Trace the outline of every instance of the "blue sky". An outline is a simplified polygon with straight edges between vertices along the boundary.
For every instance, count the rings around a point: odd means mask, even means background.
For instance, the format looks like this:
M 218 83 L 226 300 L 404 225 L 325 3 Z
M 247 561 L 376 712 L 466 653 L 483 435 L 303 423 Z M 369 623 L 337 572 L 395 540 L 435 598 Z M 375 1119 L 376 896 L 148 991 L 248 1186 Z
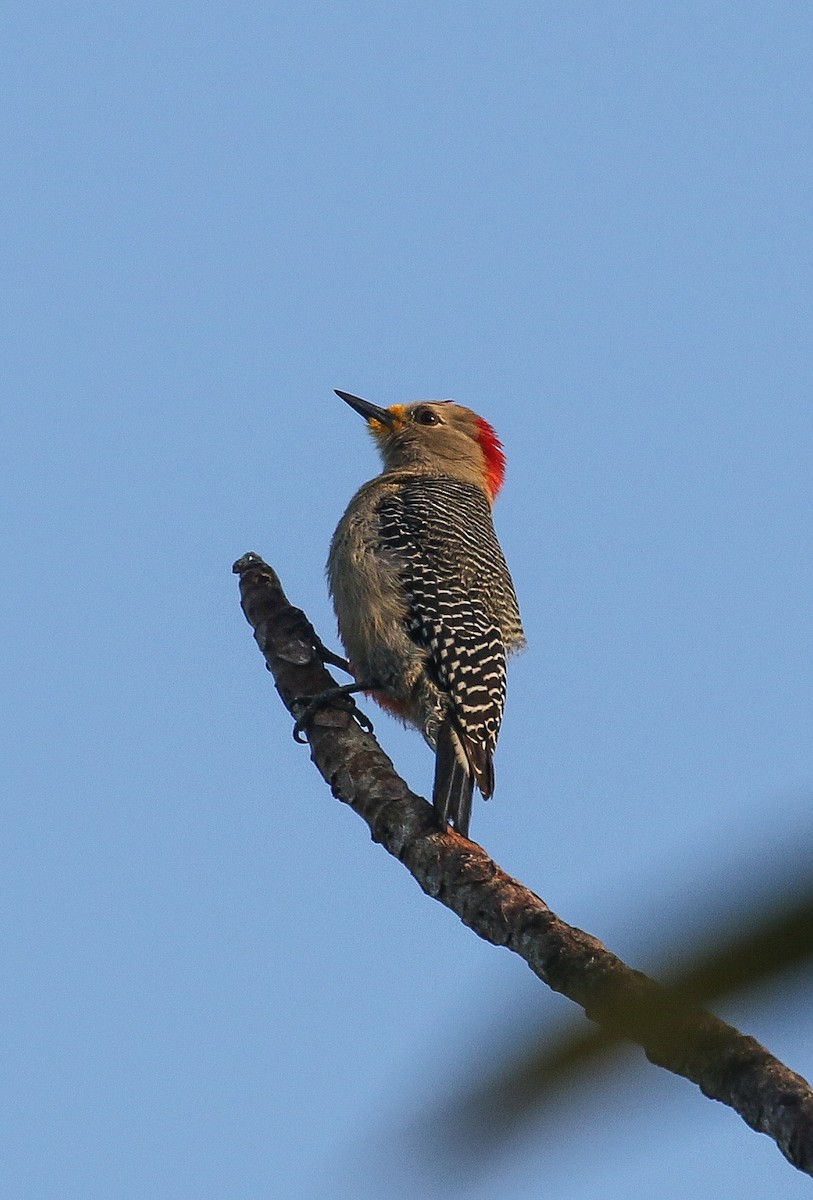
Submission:
M 2 765 L 8 789 L 2 839 L 4 1193 L 22 1200 L 427 1196 L 452 1193 L 402 1136 L 407 1121 L 502 1055 L 524 1029 L 580 1028 L 580 1013 L 429 900 L 328 794 L 291 732 L 240 612 L 230 563 L 249 548 L 264 554 L 328 640 L 335 630 L 322 574 L 331 532 L 351 494 L 377 467 L 361 421 L 332 394 L 336 386 L 385 404 L 451 396 L 486 415 L 503 437 L 510 467 L 495 519 L 520 597 L 530 650 L 513 664 L 493 802 L 475 805 L 472 832 L 505 868 L 638 967 L 660 970 L 680 935 L 729 929 L 754 898 L 782 888 L 783 863 L 813 837 L 811 718 L 811 80 L 812 8 L 802 3 L 223 4 L 33 3 L 6 14 L 2 54 L 4 329 L 2 528 L 8 584 L 0 601 L 10 667 Z M 623 1197 L 801 1196 L 810 1190 L 767 1139 L 631 1050 L 618 1071 L 585 1081 L 466 1187 L 468 1197 Z M 804 1075 L 813 1076 L 809 972 L 719 1008 Z M 378 736 L 415 790 L 430 789 L 432 759 L 419 738 L 377 715 Z

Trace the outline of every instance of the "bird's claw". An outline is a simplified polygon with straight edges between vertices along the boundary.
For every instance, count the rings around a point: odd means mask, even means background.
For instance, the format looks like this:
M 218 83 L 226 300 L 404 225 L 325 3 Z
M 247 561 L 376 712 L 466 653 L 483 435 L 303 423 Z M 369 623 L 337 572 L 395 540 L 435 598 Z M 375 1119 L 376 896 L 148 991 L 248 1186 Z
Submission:
M 331 704 L 335 704 L 340 699 L 346 703 L 342 710 L 348 713 L 365 732 L 373 734 L 374 728 L 372 721 L 358 709 L 351 693 L 365 689 L 364 685 L 358 683 L 330 689 L 313 697 L 299 697 L 296 702 L 306 705 L 295 721 L 291 735 L 298 744 L 308 744 L 307 726 L 315 714 L 321 709 Z
M 302 714 L 295 722 L 292 733 L 294 741 L 298 744 L 308 744 L 308 740 L 307 736 L 303 736 L 305 724 L 309 718 L 310 714 L 306 715 Z
M 365 714 L 354 704 L 352 715 L 356 722 L 362 729 L 365 733 L 374 734 L 374 725 L 371 719 Z

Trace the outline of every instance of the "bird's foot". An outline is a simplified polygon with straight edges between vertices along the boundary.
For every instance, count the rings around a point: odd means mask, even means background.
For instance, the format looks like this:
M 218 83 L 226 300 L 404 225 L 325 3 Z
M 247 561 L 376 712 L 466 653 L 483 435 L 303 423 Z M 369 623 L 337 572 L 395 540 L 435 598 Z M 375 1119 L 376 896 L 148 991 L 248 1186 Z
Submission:
M 349 712 L 355 720 L 365 732 L 373 733 L 374 729 L 372 721 L 360 711 L 352 698 L 353 693 L 369 690 L 370 685 L 365 683 L 355 683 L 328 689 L 314 697 L 299 697 L 297 702 L 306 706 L 298 716 L 293 727 L 293 739 L 300 744 L 307 744 L 306 727 L 317 712 L 341 699 L 349 702 L 343 706 L 343 711 Z

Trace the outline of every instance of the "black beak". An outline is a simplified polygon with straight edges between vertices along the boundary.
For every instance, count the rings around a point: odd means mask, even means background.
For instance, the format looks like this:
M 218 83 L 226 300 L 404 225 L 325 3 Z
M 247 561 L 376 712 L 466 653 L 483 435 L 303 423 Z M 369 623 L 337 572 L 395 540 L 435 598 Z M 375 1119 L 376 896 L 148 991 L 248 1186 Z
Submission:
M 374 420 L 392 429 L 395 418 L 388 410 L 375 405 L 363 399 L 335 388 L 335 393 L 351 407 L 368 421 Z

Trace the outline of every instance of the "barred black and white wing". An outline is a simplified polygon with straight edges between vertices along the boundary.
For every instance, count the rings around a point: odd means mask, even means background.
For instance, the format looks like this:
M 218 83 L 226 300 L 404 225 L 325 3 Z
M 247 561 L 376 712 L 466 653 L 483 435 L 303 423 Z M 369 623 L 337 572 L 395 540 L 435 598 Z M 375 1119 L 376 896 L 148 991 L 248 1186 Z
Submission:
M 523 637 L 513 585 L 493 528 L 489 503 L 480 488 L 445 477 L 411 476 L 383 498 L 378 508 L 381 551 L 395 561 L 408 601 L 407 630 L 411 639 L 428 652 L 427 671 L 438 691 L 436 805 L 439 791 L 453 794 L 438 806 L 467 810 L 470 806 L 472 780 L 487 799 L 494 788 L 493 759 L 506 698 L 506 652 L 522 645 Z M 456 826 L 467 825 L 468 811 L 460 811 Z M 453 766 L 456 762 L 468 778 L 467 786 Z

